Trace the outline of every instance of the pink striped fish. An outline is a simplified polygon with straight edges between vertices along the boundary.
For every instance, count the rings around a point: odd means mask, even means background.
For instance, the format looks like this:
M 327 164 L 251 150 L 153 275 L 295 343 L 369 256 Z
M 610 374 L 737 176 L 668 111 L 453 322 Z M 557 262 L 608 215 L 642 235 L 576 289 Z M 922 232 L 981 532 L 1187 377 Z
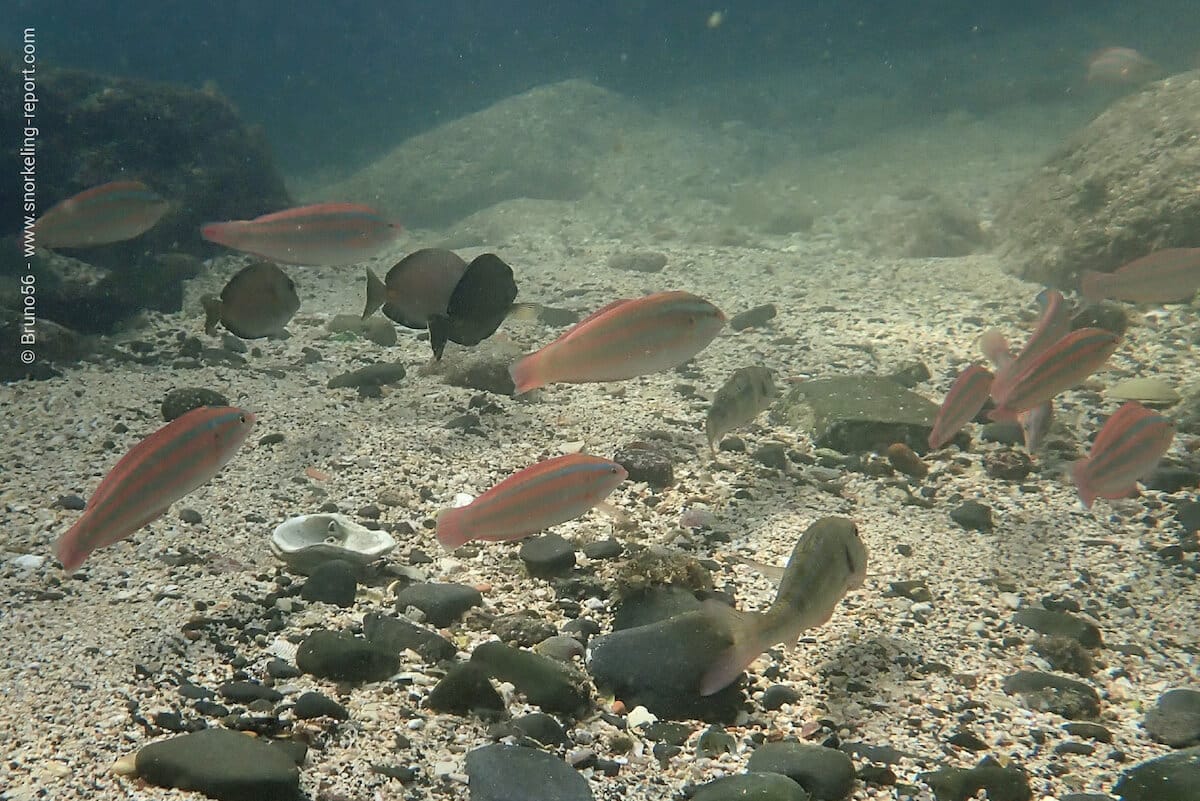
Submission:
M 1039 293 L 1037 299 L 1043 310 L 1035 330 L 1018 355 L 998 367 L 995 380 L 1002 384 L 1011 380 L 1014 375 L 1022 371 L 1050 347 L 1070 333 L 1070 311 L 1062 294 L 1056 290 L 1048 289 Z M 995 354 L 1002 360 L 1003 354 Z
M 58 203 L 39 218 L 35 225 L 36 245 L 47 248 L 81 248 L 113 243 L 134 238 L 153 227 L 170 208 L 170 203 L 139 181 L 116 181 L 91 188 Z
M 248 435 L 255 420 L 254 414 L 235 407 L 201 407 L 188 412 L 149 435 L 120 459 L 91 496 L 84 513 L 58 541 L 55 554 L 68 572 L 77 569 L 92 551 L 118 542 L 164 514 L 170 504 L 208 482 L 229 462 Z
M 1075 461 L 1071 467 L 1071 475 L 1085 507 L 1090 508 L 1097 497 L 1109 499 L 1128 497 L 1136 492 L 1136 481 L 1151 472 L 1170 446 L 1175 432 L 1174 425 L 1164 417 L 1148 410 L 1137 402 L 1127 402 L 1109 418 L 1097 436 L 1087 459 Z
M 442 510 L 437 519 L 437 538 L 447 549 L 454 549 L 471 540 L 510 541 L 530 536 L 550 527 L 577 518 L 604 501 L 627 476 L 626 470 L 616 462 L 585 454 L 568 454 L 539 462 L 505 479 L 465 506 Z
M 1034 408 L 1081 382 L 1102 366 L 1117 348 L 1120 341 L 1116 334 L 1099 328 L 1084 328 L 1070 333 L 1042 351 L 1038 356 L 1002 381 L 998 378 L 992 384 L 991 396 L 997 407 L 989 415 L 994 421 L 1016 420 L 1020 413 Z
M 318 266 L 346 265 L 364 261 L 377 253 L 398 235 L 402 227 L 386 220 L 373 209 L 363 205 L 336 203 L 325 203 L 294 208 L 246 220 L 209 223 L 201 227 L 201 234 L 206 240 L 281 263 Z
M 702 351 L 717 335 L 726 322 L 726 316 L 710 302 L 685 291 L 666 291 L 634 299 L 618 300 L 601 308 L 545 347 L 523 358 L 510 368 L 517 395 L 553 383 L 584 383 L 622 380 L 663 371 L 678 366 Z
M 994 375 L 982 365 L 973 364 L 961 373 L 954 382 L 937 413 L 928 441 L 931 449 L 940 448 L 952 439 L 958 431 L 975 417 L 983 407 L 989 396 Z
M 1157 251 L 1129 263 L 1110 273 L 1085 272 L 1081 281 L 1081 293 L 1091 303 L 1107 298 L 1137 303 L 1167 303 L 1188 301 L 1200 287 L 1200 248 L 1177 248 Z

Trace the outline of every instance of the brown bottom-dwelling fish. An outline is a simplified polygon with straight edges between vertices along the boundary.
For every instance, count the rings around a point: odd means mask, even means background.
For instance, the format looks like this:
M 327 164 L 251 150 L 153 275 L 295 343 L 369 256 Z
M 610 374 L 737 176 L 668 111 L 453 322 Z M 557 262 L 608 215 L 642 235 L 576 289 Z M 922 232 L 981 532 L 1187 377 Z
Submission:
M 727 433 L 749 423 L 762 412 L 769 408 L 778 393 L 771 370 L 761 366 L 750 366 L 735 371 L 716 394 L 706 417 L 705 428 L 710 450 L 715 453 L 715 443 Z
M 822 625 L 830 619 L 837 604 L 849 590 L 862 586 L 866 576 L 867 552 L 854 523 L 847 518 L 825 517 L 813 523 L 795 546 L 785 568 L 775 600 L 764 613 L 741 612 L 715 600 L 705 602 L 704 611 L 729 632 L 733 644 L 718 656 L 703 677 L 699 688 L 702 695 L 712 695 L 730 684 L 761 654 L 773 645 L 784 643 L 791 649 L 805 630 Z

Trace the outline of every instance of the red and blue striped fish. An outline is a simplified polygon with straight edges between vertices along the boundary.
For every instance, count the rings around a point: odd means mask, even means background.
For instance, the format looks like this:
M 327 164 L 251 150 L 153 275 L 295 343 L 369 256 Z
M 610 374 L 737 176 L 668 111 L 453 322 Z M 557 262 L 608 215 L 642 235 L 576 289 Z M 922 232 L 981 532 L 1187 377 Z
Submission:
M 948 442 L 969 422 L 981 411 L 989 396 L 994 375 L 980 364 L 972 364 L 957 377 L 938 411 L 927 443 L 931 449 L 940 448 Z
M 1037 299 L 1043 310 L 1035 330 L 1017 356 L 998 366 L 995 379 L 1001 383 L 1007 382 L 1017 373 L 1023 370 L 1049 348 L 1064 337 L 1070 332 L 1070 311 L 1062 294 L 1056 290 L 1048 289 L 1038 293 Z M 1002 360 L 1002 353 L 994 354 Z
M 251 431 L 255 418 L 250 412 L 234 407 L 201 407 L 188 412 L 154 432 L 136 445 L 117 462 L 92 495 L 83 514 L 58 541 L 55 554 L 68 572 L 77 569 L 94 550 L 116 543 L 163 515 L 172 503 L 208 482 L 230 461 Z
M 678 366 L 702 351 L 717 335 L 726 322 L 726 316 L 712 303 L 686 291 L 666 291 L 638 298 L 614 301 L 593 313 L 557 339 L 514 364 L 510 369 L 518 395 L 552 383 L 584 383 L 622 380 L 663 371 Z
M 35 222 L 36 245 L 47 248 L 83 248 L 113 243 L 137 237 L 154 226 L 170 208 L 170 203 L 139 181 L 115 181 L 91 188 L 60 202 L 52 207 Z
M 1019 370 L 1009 371 L 1002 381 L 999 376 L 992 384 L 991 396 L 997 408 L 990 413 L 990 418 L 999 421 L 1018 419 L 1020 413 L 1031 409 L 1051 400 L 1060 393 L 1080 383 L 1103 365 L 1120 344 L 1119 336 L 1109 331 L 1096 328 L 1085 328 L 1074 331 L 1043 350 Z
M 568 454 L 539 462 L 505 479 L 465 506 L 442 510 L 437 519 L 437 538 L 446 548 L 454 549 L 471 540 L 508 541 L 524 538 L 561 523 L 577 518 L 604 501 L 627 476 L 626 470 L 616 462 L 585 454 Z
M 1110 299 L 1139 303 L 1167 303 L 1188 301 L 1200 287 L 1200 248 L 1175 248 L 1157 251 L 1129 263 L 1110 273 L 1086 271 L 1081 280 L 1081 293 L 1089 302 Z
M 1151 472 L 1171 445 L 1175 431 L 1174 425 L 1164 417 L 1152 412 L 1135 401 L 1123 404 L 1106 422 L 1099 432 L 1087 458 L 1072 463 L 1071 475 L 1084 506 L 1090 508 L 1096 498 L 1116 499 L 1130 496 L 1136 493 L 1136 482 Z
M 353 264 L 367 260 L 393 241 L 402 228 L 399 224 L 388 221 L 372 208 L 359 204 L 327 203 L 294 208 L 258 217 L 254 219 L 208 223 L 201 227 L 201 234 L 206 240 L 281 263 L 316 266 L 329 266 Z

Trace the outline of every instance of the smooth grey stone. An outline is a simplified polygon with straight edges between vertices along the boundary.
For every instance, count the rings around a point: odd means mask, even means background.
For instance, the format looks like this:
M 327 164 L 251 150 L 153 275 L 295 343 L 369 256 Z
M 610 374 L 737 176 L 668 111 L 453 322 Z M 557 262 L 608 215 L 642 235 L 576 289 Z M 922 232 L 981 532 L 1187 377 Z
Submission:
M 467 754 L 465 764 L 471 801 L 595 801 L 586 779 L 561 759 L 538 749 L 497 744 L 475 749 Z

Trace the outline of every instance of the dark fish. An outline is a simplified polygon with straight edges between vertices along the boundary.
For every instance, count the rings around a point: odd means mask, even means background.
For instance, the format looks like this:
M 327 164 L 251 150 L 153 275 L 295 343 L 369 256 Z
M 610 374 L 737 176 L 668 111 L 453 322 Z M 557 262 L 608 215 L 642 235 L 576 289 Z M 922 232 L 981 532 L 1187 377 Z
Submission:
M 366 304 L 363 315 L 364 320 L 380 308 L 385 316 L 403 326 L 415 329 L 426 329 L 432 315 L 445 313 L 455 288 L 467 269 L 467 263 L 455 253 L 446 249 L 429 248 L 419 250 L 407 255 L 393 266 L 382 282 L 368 267 Z
M 705 421 L 706 434 L 711 451 L 715 452 L 715 443 L 728 432 L 748 423 L 769 407 L 778 393 L 771 370 L 761 366 L 750 366 L 735 371 L 715 395 Z
M 435 358 L 440 359 L 448 340 L 466 346 L 474 346 L 491 336 L 513 310 L 517 289 L 511 267 L 494 254 L 486 253 L 475 258 L 467 268 L 452 293 L 445 313 L 431 315 L 429 322 L 430 339 Z
M 717 656 L 701 681 L 700 694 L 710 695 L 729 685 L 763 652 L 775 644 L 784 643 L 791 649 L 805 630 L 822 625 L 830 619 L 836 606 L 848 591 L 861 586 L 866 578 L 867 552 L 854 523 L 845 517 L 825 517 L 813 523 L 795 546 L 781 578 L 776 598 L 767 611 L 760 613 L 741 612 L 712 599 L 704 603 L 704 612 L 731 633 L 732 645 Z
M 232 277 L 221 292 L 220 298 L 208 294 L 200 300 L 206 312 L 206 333 L 213 335 L 219 322 L 234 335 L 243 339 L 252 339 L 281 334 L 300 306 L 294 283 L 276 264 L 269 262 L 257 262 L 244 268 Z

